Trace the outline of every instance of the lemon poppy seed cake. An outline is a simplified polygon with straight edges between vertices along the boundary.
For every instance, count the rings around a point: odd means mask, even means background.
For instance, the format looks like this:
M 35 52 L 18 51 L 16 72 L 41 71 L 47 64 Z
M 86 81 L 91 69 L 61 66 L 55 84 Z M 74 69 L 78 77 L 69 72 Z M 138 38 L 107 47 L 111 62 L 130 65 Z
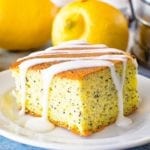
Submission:
M 137 68 L 136 61 L 129 54 L 119 50 L 107 47 L 104 45 L 92 45 L 82 42 L 77 43 L 73 42 L 46 49 L 46 50 L 33 53 L 23 58 L 17 60 L 10 68 L 15 79 L 16 85 L 15 94 L 16 92 L 17 105 L 21 112 L 35 116 L 41 117 L 57 126 L 60 126 L 66 128 L 79 135 L 86 136 L 98 131 L 104 127 L 109 125 L 114 122 L 121 126 L 132 123 L 130 119 L 126 117 L 137 109 L 139 102 L 139 98 L 137 90 Z

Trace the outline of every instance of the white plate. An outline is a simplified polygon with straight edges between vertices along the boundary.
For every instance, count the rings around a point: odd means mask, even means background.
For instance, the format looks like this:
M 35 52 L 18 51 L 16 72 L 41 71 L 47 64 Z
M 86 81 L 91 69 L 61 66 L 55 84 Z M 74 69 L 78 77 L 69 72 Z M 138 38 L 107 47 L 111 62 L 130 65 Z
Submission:
M 115 149 L 113 150 L 119 149 L 128 148 L 145 144 L 150 142 L 150 85 L 150 79 L 144 77 L 139 75 L 138 77 L 139 81 L 139 90 L 142 101 L 139 108 L 136 113 L 135 113 L 129 117 L 133 119 L 133 124 L 129 127 L 125 129 L 118 127 L 114 124 L 95 134 L 89 137 L 85 138 L 75 135 L 64 129 L 60 128 L 56 128 L 52 131 L 48 133 L 37 133 L 30 130 L 22 127 L 13 121 L 11 117 L 8 117 L 4 112 L 8 111 L 9 114 L 11 114 L 13 109 L 12 105 L 5 106 L 5 109 L 1 107 L 4 107 L 1 98 L 0 103 L 0 135 L 4 136 L 15 141 L 30 145 L 39 147 L 52 149 L 71 150 L 84 150 L 82 149 L 91 150 L 96 150 Z M 0 95 L 4 94 L 5 92 L 14 87 L 14 83 L 9 71 L 5 71 L 0 73 Z

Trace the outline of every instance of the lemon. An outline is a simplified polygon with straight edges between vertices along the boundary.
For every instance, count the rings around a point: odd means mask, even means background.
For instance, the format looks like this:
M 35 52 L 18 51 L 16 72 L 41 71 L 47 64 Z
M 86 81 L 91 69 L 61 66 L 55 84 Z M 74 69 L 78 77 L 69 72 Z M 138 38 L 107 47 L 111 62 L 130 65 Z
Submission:
M 97 44 L 95 43 L 100 43 L 108 45 L 110 47 L 112 47 L 124 50 L 127 48 L 128 40 L 128 24 L 126 19 L 121 12 L 121 11 L 108 4 L 101 1 L 95 0 L 79 0 L 68 4 L 59 11 L 54 20 L 52 30 L 52 41 L 53 45 L 57 45 L 65 41 L 74 40 L 85 40 L 90 43 Z
M 47 43 L 50 38 L 51 32 L 52 21 L 58 9 L 50 0 L 0 0 L 0 47 L 5 49 L 14 50 L 22 50 L 35 49 L 40 47 Z

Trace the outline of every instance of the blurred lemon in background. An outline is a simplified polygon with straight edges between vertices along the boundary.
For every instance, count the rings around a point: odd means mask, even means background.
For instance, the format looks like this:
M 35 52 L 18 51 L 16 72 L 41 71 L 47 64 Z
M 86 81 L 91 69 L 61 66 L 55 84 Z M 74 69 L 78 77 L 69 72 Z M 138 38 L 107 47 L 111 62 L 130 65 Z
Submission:
M 90 43 L 102 43 L 108 45 L 109 47 L 113 47 L 118 48 L 124 50 L 127 48 L 128 40 L 128 24 L 126 19 L 121 12 L 121 11 L 108 4 L 101 1 L 95 0 L 79 0 L 74 2 L 70 3 L 61 9 L 54 20 L 52 30 L 52 41 L 53 45 L 57 45 L 65 41 L 79 39 L 88 41 Z
M 0 47 L 5 49 L 14 50 L 25 50 L 38 48 L 42 46 L 47 43 L 50 38 L 52 21 L 58 10 L 58 8 L 49 0 L 0 0 Z

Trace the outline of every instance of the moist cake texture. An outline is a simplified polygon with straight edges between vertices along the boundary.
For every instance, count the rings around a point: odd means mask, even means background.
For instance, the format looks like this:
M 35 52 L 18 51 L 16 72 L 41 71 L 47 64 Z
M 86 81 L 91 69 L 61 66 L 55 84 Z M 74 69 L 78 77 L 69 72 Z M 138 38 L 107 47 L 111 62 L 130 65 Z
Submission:
M 38 116 L 48 120 L 57 126 L 60 126 L 68 129 L 75 133 L 83 136 L 87 136 L 102 129 L 107 126 L 116 121 L 117 125 L 123 126 L 131 122 L 129 118 L 125 117 L 132 113 L 137 109 L 139 102 L 139 98 L 137 90 L 137 68 L 136 61 L 128 54 L 122 51 L 115 49 L 106 47 L 105 45 L 92 45 L 80 42 L 82 43 L 73 43 L 63 44 L 59 46 L 50 48 L 43 51 L 33 53 L 26 57 L 17 60 L 10 68 L 16 83 L 16 88 L 15 90 L 18 107 L 22 113 L 26 113 L 34 116 Z

